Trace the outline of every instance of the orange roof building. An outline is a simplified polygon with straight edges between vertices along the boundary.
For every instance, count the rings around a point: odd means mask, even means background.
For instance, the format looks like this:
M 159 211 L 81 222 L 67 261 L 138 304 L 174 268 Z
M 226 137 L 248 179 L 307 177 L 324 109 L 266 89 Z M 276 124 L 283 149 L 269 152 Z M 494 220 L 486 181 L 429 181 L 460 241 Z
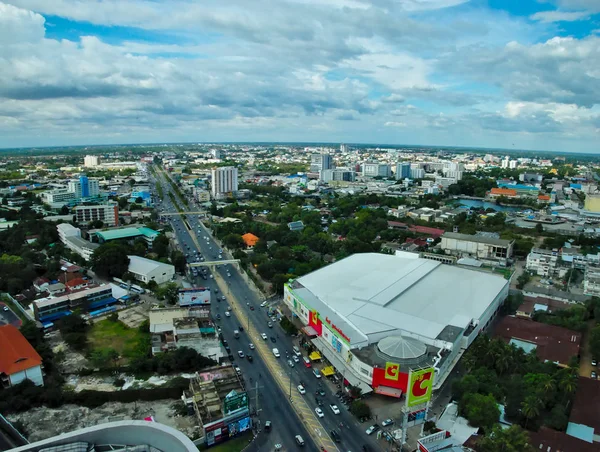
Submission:
M 513 189 L 499 188 L 492 188 L 490 192 L 490 195 L 494 197 L 502 196 L 511 197 L 516 197 L 517 195 L 517 191 Z
M 0 326 L 0 380 L 5 387 L 9 387 L 18 384 L 27 379 L 31 380 L 35 384 L 39 386 L 43 386 L 43 376 L 41 368 L 42 360 L 40 356 L 18 329 L 11 325 Z
M 550 201 L 550 196 L 548 195 L 538 195 L 538 200 L 543 201 Z
M 253 234 L 251 233 L 247 233 L 241 236 L 244 242 L 248 248 L 254 247 L 259 240 L 259 238 Z

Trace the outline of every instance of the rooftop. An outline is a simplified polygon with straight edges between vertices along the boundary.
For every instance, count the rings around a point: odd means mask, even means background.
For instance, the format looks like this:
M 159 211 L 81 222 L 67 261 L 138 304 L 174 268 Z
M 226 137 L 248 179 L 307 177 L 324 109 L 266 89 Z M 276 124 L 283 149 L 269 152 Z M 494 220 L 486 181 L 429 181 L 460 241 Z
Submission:
M 522 318 L 507 316 L 500 321 L 495 329 L 495 334 L 500 337 L 509 342 L 513 339 L 527 342 L 536 345 L 536 353 L 539 359 L 546 361 L 557 362 L 561 364 L 566 365 L 572 357 L 578 355 L 581 341 L 581 333 L 561 327 L 546 324 Z M 518 342 L 512 342 L 518 345 Z
M 464 234 L 451 232 L 445 232 L 441 238 L 446 238 L 458 240 L 467 241 L 478 243 L 482 243 L 491 245 L 508 247 L 511 243 L 511 240 L 498 239 L 484 236 Z
M 502 277 L 447 265 L 435 261 L 419 258 L 406 258 L 375 253 L 366 253 L 353 255 L 328 266 L 299 278 L 292 283 L 291 287 L 295 294 L 306 301 L 308 305 L 320 312 L 323 318 L 335 318 L 337 328 L 344 331 L 354 343 L 365 342 L 368 335 L 385 332 L 408 331 L 417 337 L 436 338 L 450 325 L 463 329 L 468 327 L 473 319 L 478 319 L 495 299 L 506 289 L 508 282 Z
M 41 365 L 42 360 L 40 356 L 27 340 L 15 326 L 11 325 L 0 326 L 0 374 L 12 375 L 30 368 Z
M 143 236 L 149 238 L 155 238 L 160 233 L 150 228 L 144 227 L 137 228 L 133 227 L 129 227 L 127 228 L 111 229 L 107 230 L 97 231 L 96 234 L 105 241 L 119 239 L 127 238 L 131 238 L 139 236 Z
M 536 432 L 528 431 L 530 439 L 530 443 L 535 450 L 539 450 L 545 452 L 569 452 L 573 451 L 582 452 L 589 452 L 598 451 L 598 446 L 584 441 L 580 439 L 558 431 L 546 427 L 542 427 Z
M 578 387 L 573 404 L 570 417 L 568 422 L 585 425 L 591 427 L 595 430 L 595 434 L 600 435 L 600 380 L 595 380 L 585 377 L 579 377 L 578 382 Z
M 134 274 L 141 275 L 146 275 L 158 269 L 163 268 L 165 269 L 174 268 L 172 264 L 167 264 L 157 261 L 138 256 L 133 255 L 129 255 L 129 264 L 128 271 Z

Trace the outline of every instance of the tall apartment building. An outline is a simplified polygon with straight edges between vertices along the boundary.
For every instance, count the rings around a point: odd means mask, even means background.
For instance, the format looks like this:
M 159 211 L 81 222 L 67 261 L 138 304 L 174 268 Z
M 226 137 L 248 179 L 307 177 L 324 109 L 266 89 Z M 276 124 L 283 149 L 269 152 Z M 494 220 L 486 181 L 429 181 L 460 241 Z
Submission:
M 396 180 L 400 180 L 408 178 L 410 178 L 411 166 L 412 165 L 408 162 L 402 162 L 396 164 L 396 171 L 395 176 Z
M 389 164 L 375 163 L 367 163 L 369 162 L 363 164 L 362 173 L 363 171 L 363 176 L 368 177 L 391 177 L 391 167 Z
M 211 184 L 211 193 L 214 198 L 222 197 L 228 193 L 234 193 L 238 191 L 238 169 L 235 167 L 218 167 L 211 170 L 212 179 Z
M 343 144 L 340 144 L 340 151 L 341 153 L 345 153 L 348 152 L 348 146 L 349 145 L 341 143 Z
M 327 154 L 312 154 L 311 159 L 310 172 L 317 173 L 324 170 L 333 169 L 333 160 L 331 155 Z
M 410 178 L 413 179 L 423 179 L 425 176 L 425 170 L 422 168 L 415 168 L 411 166 L 410 173 Z
M 356 177 L 356 173 L 351 170 L 343 168 L 332 169 L 324 170 L 320 171 L 319 175 L 319 179 L 324 182 L 341 181 L 354 182 Z
M 110 204 L 94 205 L 84 205 L 75 207 L 75 219 L 78 224 L 86 224 L 92 221 L 100 220 L 107 226 L 118 226 L 118 204 L 114 203 L 108 203 Z
M 74 193 L 76 199 L 95 197 L 99 195 L 99 181 L 94 179 L 90 179 L 85 175 L 81 175 L 78 179 L 72 180 L 68 182 L 68 191 Z
M 221 159 L 223 154 L 221 150 L 219 149 L 215 149 L 211 150 L 212 157 L 215 159 Z
M 100 165 L 100 157 L 98 156 L 92 155 L 88 155 L 84 157 L 84 166 L 87 167 L 92 168 L 96 167 Z

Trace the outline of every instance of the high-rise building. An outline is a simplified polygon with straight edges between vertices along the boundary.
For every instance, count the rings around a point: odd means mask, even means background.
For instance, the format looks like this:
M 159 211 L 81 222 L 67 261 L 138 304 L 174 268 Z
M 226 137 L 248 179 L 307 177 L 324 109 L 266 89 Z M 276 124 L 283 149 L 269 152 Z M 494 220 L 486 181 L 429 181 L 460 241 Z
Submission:
M 88 155 L 84 157 L 84 166 L 92 168 L 96 167 L 100 165 L 100 156 Z
M 410 178 L 411 163 L 407 162 L 400 162 L 402 163 L 397 163 L 395 176 L 396 180 L 402 180 L 400 179 Z
M 509 158 L 507 157 L 501 160 L 501 168 L 508 168 L 509 166 Z
M 413 168 L 411 166 L 410 174 L 410 178 L 413 179 L 421 179 L 425 177 L 425 170 L 422 168 L 417 168 L 419 167 Z
M 362 170 L 363 176 L 368 177 L 391 177 L 391 167 L 389 164 L 373 163 L 364 163 Z
M 354 171 L 344 168 L 338 168 L 325 170 L 320 171 L 319 176 L 320 180 L 324 182 L 340 181 L 353 182 L 355 181 L 356 174 Z
M 510 160 L 509 163 L 509 169 L 516 169 L 517 167 L 518 162 L 515 160 Z
M 211 153 L 213 157 L 213 158 L 217 159 L 221 159 L 222 157 L 222 151 L 219 149 L 214 149 L 210 151 L 212 152 Z
M 341 153 L 345 153 L 348 152 L 348 145 L 346 144 L 340 144 L 340 151 Z
M 330 154 L 312 154 L 311 159 L 310 172 L 317 173 L 323 170 L 333 169 L 333 160 Z
M 81 175 L 79 179 L 68 181 L 68 191 L 74 194 L 76 199 L 95 197 L 99 195 L 99 181 L 94 179 L 90 179 L 85 175 Z
M 222 197 L 229 193 L 234 193 L 238 191 L 238 169 L 235 167 L 218 167 L 211 170 L 212 179 L 211 186 L 211 193 L 214 198 Z

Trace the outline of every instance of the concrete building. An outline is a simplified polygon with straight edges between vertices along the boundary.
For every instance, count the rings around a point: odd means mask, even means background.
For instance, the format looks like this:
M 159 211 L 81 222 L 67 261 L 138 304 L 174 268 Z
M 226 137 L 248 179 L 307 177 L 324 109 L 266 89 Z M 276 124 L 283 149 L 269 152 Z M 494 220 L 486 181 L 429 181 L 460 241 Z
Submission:
M 27 340 L 15 326 L 11 325 L 0 326 L 0 382 L 3 387 L 10 387 L 18 384 L 27 379 L 31 381 L 38 386 L 43 386 L 42 360 L 40 356 Z
M 90 179 L 85 175 L 81 175 L 78 179 L 72 180 L 68 182 L 68 191 L 74 193 L 76 199 L 89 198 L 97 197 L 100 191 L 99 186 L 99 181 L 95 179 Z
M 550 277 L 554 276 L 558 267 L 559 258 L 559 254 L 558 250 L 551 250 L 536 248 L 532 248 L 526 259 L 526 269 L 531 272 L 539 276 L 546 277 Z
M 341 168 L 337 168 L 335 169 L 331 169 L 323 170 L 319 172 L 319 179 L 324 182 L 328 183 L 333 182 L 354 182 L 356 179 L 356 172 L 352 170 Z
M 98 239 L 99 243 L 104 243 L 113 240 L 119 240 L 126 239 L 133 240 L 139 237 L 144 239 L 150 249 L 154 240 L 160 233 L 152 229 L 145 227 L 135 228 L 137 227 L 128 227 L 126 228 L 118 228 L 98 231 L 94 231 L 93 235 Z
M 75 201 L 75 193 L 71 192 L 66 189 L 57 189 L 41 193 L 41 196 L 44 202 L 52 206 L 59 205 L 65 205 Z
M 408 162 L 401 162 L 396 164 L 396 168 L 395 175 L 396 180 L 400 180 L 408 178 L 410 178 L 411 172 L 411 164 Z
M 597 297 L 600 296 L 600 268 L 589 267 L 585 269 L 584 282 L 584 294 Z
M 94 168 L 100 165 L 101 161 L 99 156 L 92 155 L 88 155 L 84 157 L 84 165 L 85 167 Z
M 233 195 L 234 193 L 238 191 L 238 169 L 235 167 L 218 167 L 211 170 L 212 181 L 211 182 L 211 193 L 214 198 L 221 198 L 225 197 L 229 194 Z
M 175 273 L 175 269 L 173 265 L 164 263 L 138 256 L 130 255 L 129 260 L 128 272 L 132 274 L 136 280 L 146 283 L 153 281 L 159 285 L 171 281 L 173 278 Z
M 12 452 L 31 452 L 50 451 L 54 452 L 106 450 L 119 451 L 127 451 L 177 452 L 197 452 L 198 448 L 194 444 L 187 436 L 175 429 L 156 422 L 144 420 L 128 420 L 124 421 L 109 422 L 70 432 L 65 433 L 13 449 Z
M 359 387 L 366 393 L 371 391 L 399 398 L 407 389 L 409 369 L 431 367 L 435 369 L 434 388 L 439 388 L 464 352 L 481 332 L 492 322 L 508 294 L 509 282 L 500 276 L 483 273 L 420 258 L 417 254 L 400 253 L 395 256 L 371 253 L 353 255 L 321 269 L 296 279 L 285 285 L 284 304 L 305 326 L 304 333 L 335 368 L 351 384 Z M 393 379 L 386 375 L 386 369 L 391 363 L 397 368 Z
M 413 167 L 411 166 L 410 174 L 410 178 L 413 179 L 423 179 L 425 176 L 425 170 L 422 168 L 417 167 Z
M 320 171 L 329 170 L 333 168 L 333 160 L 331 155 L 327 154 L 312 154 L 311 157 L 310 172 L 319 173 Z
M 340 152 L 343 153 L 347 153 L 348 151 L 348 146 L 349 145 L 341 143 L 343 144 L 340 144 Z
M 219 361 L 226 357 L 217 337 L 215 327 L 210 318 L 210 306 L 196 306 L 153 309 L 149 311 L 149 316 L 152 350 L 153 355 L 180 347 L 187 347 L 192 348 L 205 356 Z
M 492 263 L 504 263 L 512 257 L 513 251 L 514 241 L 492 238 L 483 236 L 471 235 L 449 232 L 445 232 L 441 239 L 441 249 L 447 254 L 463 257 L 473 257 L 480 260 Z
M 364 177 L 391 177 L 391 167 L 389 164 L 375 163 L 365 162 L 362 166 L 362 172 Z
M 589 212 L 600 213 L 600 195 L 587 195 L 584 202 L 584 210 L 585 210 Z
M 44 324 L 49 324 L 65 316 L 70 314 L 77 309 L 87 312 L 93 311 L 113 305 L 117 303 L 117 299 L 113 297 L 113 288 L 111 284 L 106 284 L 71 293 L 62 296 L 35 300 L 32 305 L 34 313 L 36 319 Z
M 99 220 L 102 221 L 105 226 L 113 227 L 119 225 L 119 208 L 117 203 L 106 203 L 108 204 L 88 205 L 75 206 L 74 210 L 76 222 L 81 225 L 86 225 L 91 222 Z
M 589 449 L 585 449 L 579 444 L 572 448 L 561 448 L 562 451 L 573 450 L 587 452 L 597 451 L 600 447 L 600 381 L 590 378 L 587 375 L 578 377 L 577 388 L 570 415 L 566 433 L 569 437 L 579 438 L 581 443 L 589 446 Z

